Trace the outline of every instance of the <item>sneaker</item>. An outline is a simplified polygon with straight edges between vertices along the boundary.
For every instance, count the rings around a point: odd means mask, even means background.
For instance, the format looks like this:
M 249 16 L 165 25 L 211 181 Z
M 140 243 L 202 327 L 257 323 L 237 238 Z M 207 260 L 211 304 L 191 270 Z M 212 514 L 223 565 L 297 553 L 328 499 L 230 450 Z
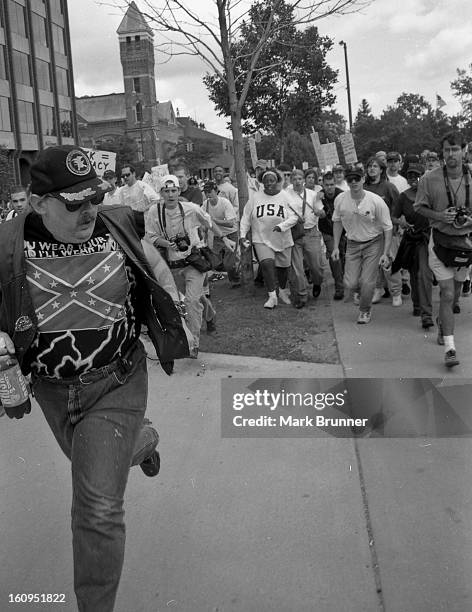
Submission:
M 335 300 L 342 300 L 344 297 L 344 292 L 341 290 L 336 290 L 334 295 L 333 298 Z
M 404 296 L 410 295 L 411 291 L 411 290 L 408 284 L 406 283 L 402 283 L 402 287 L 401 292 Z
M 212 319 L 206 322 L 206 324 L 207 332 L 210 333 L 216 332 L 216 325 L 214 319 Z
M 397 307 L 401 306 L 403 302 L 402 301 L 402 297 L 401 295 L 397 295 L 392 297 L 392 306 Z
M 160 469 L 160 456 L 158 451 L 154 450 L 149 457 L 148 457 L 142 462 L 141 462 L 140 466 L 144 474 L 149 477 L 154 477 L 159 473 Z
M 278 300 L 277 296 L 274 291 L 274 295 L 269 295 L 269 296 L 268 300 L 264 303 L 264 308 L 271 309 L 272 309 L 278 305 Z
M 359 314 L 357 321 L 358 324 L 366 324 L 370 323 L 371 319 L 371 312 L 369 311 L 360 311 Z
M 419 316 L 421 315 L 421 311 L 420 307 L 414 307 L 412 313 L 413 316 Z
M 315 285 L 314 283 L 313 287 L 312 292 L 314 298 L 318 298 L 321 292 L 321 286 L 319 285 Z
M 467 281 L 464 281 L 462 289 L 462 295 L 465 296 L 469 296 L 471 293 L 471 281 L 469 280 L 465 280 Z
M 189 357 L 189 358 L 193 359 L 197 359 L 198 357 L 199 349 L 198 347 L 194 347 L 190 350 Z
M 353 302 L 355 305 L 359 305 L 360 303 L 360 294 L 358 292 L 354 292 L 353 295 Z
M 290 305 L 291 304 L 290 295 L 290 290 L 287 288 L 281 289 L 283 288 L 279 288 L 279 293 L 278 297 L 282 303 Z
M 460 363 L 457 357 L 456 352 L 455 350 L 451 349 L 445 353 L 445 366 L 449 368 L 458 365 Z
M 297 300 L 294 304 L 294 305 L 296 309 L 301 309 L 305 307 L 307 303 L 301 300 Z
M 386 288 L 385 287 L 384 292 L 382 296 L 384 298 L 389 298 L 391 296 L 390 292 L 388 288 Z
M 373 296 L 372 301 L 373 304 L 378 303 L 380 302 L 383 296 L 384 292 L 384 290 L 380 288 L 375 288 Z
M 443 330 L 442 325 L 439 320 L 439 317 L 436 318 L 436 323 L 438 327 L 437 344 L 442 346 L 446 343 L 444 341 Z
M 460 314 L 461 311 L 460 306 L 459 304 L 454 304 L 453 307 L 453 313 L 456 314 Z
M 425 329 L 429 329 L 429 328 L 434 326 L 434 324 L 432 318 L 428 316 L 425 316 L 422 320 L 422 328 Z

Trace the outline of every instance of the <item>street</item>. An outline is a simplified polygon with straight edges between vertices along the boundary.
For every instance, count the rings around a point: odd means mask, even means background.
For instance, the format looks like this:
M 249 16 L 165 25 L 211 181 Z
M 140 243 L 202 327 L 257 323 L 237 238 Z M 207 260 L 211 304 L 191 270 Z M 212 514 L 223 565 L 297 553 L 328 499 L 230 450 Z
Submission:
M 116 607 L 117 612 L 154 612 L 168 610 L 191 612 L 257 612 L 264 611 L 329 612 L 350 611 L 427 612 L 443 610 L 462 612 L 472 609 L 470 575 L 472 559 L 472 538 L 469 527 L 472 519 L 470 440 L 466 438 L 348 439 L 222 439 L 220 431 L 220 381 L 227 377 L 344 377 L 342 366 L 264 360 L 255 358 L 203 354 L 198 360 L 178 361 L 174 377 L 166 377 L 156 362 L 150 361 L 150 399 L 148 414 L 160 431 L 161 472 L 156 479 L 147 479 L 136 466 L 131 472 L 126 496 L 127 552 Z M 1 609 L 76 610 L 72 574 L 69 466 L 51 435 L 36 403 L 31 414 L 21 421 L 0 420 L 1 499 L 0 516 L 3 567 L 1 583 Z M 352 323 L 353 305 L 333 305 L 338 342 L 346 373 L 354 367 L 356 376 L 383 376 L 389 362 L 392 376 L 402 376 L 400 355 L 394 353 L 379 362 L 375 341 L 382 328 L 400 339 L 394 351 L 406 351 L 411 359 L 403 365 L 417 376 L 438 376 L 442 372 L 441 350 L 428 338 L 423 346 L 418 344 L 417 318 L 405 318 L 409 304 L 394 310 L 386 303 L 375 307 L 377 319 L 390 317 L 393 322 L 390 331 L 382 324 L 359 327 Z M 65 593 L 66 604 L 8 604 L 9 593 Z M 460 341 L 462 359 L 470 332 L 463 329 L 471 300 L 464 299 Z M 412 368 L 414 345 L 425 366 Z M 351 360 L 350 346 L 357 345 L 357 360 Z

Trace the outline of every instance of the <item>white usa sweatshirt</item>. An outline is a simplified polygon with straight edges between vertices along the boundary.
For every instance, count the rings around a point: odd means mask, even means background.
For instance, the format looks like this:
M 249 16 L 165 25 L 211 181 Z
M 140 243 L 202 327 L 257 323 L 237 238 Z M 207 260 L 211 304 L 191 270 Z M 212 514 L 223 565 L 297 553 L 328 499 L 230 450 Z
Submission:
M 275 195 L 269 195 L 264 192 L 259 192 L 251 192 L 249 199 L 245 206 L 240 224 L 240 236 L 244 239 L 249 231 L 252 230 L 252 243 L 264 243 L 273 250 L 279 252 L 294 245 L 290 229 L 298 222 L 298 217 L 289 207 L 290 202 L 288 196 L 283 191 Z M 278 226 L 282 232 L 272 231 Z

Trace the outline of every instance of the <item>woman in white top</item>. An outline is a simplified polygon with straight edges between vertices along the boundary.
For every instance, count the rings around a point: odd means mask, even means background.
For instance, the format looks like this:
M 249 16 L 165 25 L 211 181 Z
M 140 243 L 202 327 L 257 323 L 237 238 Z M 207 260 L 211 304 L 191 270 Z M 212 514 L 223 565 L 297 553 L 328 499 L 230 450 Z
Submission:
M 241 240 L 244 246 L 248 247 L 251 243 L 246 238 L 248 232 L 252 231 L 252 242 L 257 255 L 269 296 L 263 307 L 272 309 L 279 303 L 276 291 L 276 276 L 279 287 L 279 296 L 282 302 L 290 304 L 289 290 L 287 286 L 289 269 L 291 264 L 291 252 L 293 241 L 290 229 L 296 224 L 298 219 L 296 215 L 289 207 L 289 199 L 286 193 L 282 191 L 283 177 L 278 171 L 271 169 L 263 173 L 261 179 L 264 189 L 258 192 L 252 192 L 244 210 L 240 225 Z

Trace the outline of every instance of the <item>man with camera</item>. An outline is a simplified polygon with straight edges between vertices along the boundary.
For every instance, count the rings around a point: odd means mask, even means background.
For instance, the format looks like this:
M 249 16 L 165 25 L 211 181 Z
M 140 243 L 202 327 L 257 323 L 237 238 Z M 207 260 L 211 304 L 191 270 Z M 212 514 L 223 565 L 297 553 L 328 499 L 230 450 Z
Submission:
M 470 236 L 472 225 L 470 194 L 471 174 L 465 162 L 467 143 L 460 133 L 452 132 L 443 137 L 441 145 L 444 162 L 443 166 L 426 173 L 419 184 L 414 206 L 415 210 L 429 219 L 432 230 L 432 236 L 429 245 L 429 265 L 439 284 L 440 290 L 439 316 L 437 320 L 438 328 L 438 344 L 445 346 L 445 367 L 452 367 L 459 364 L 454 341 L 454 320 L 453 305 L 460 292 L 467 275 L 468 267 L 472 262 L 472 243 Z
M 205 272 L 212 268 L 203 255 L 201 249 L 205 245 L 199 234 L 199 228 L 211 229 L 215 236 L 220 237 L 227 248 L 231 250 L 235 249 L 235 243 L 222 235 L 221 231 L 217 225 L 212 223 L 211 216 L 199 206 L 191 202 L 179 201 L 180 190 L 179 179 L 173 175 L 167 175 L 161 180 L 162 186 L 161 193 L 162 201 L 152 206 L 146 221 L 146 237 L 153 243 L 156 248 L 165 249 L 165 256 L 178 288 L 185 296 L 185 301 L 187 312 L 187 324 L 194 339 L 194 344 L 190 352 L 190 357 L 198 358 L 199 341 L 202 318 L 203 306 L 200 300 L 203 292 L 203 285 Z

